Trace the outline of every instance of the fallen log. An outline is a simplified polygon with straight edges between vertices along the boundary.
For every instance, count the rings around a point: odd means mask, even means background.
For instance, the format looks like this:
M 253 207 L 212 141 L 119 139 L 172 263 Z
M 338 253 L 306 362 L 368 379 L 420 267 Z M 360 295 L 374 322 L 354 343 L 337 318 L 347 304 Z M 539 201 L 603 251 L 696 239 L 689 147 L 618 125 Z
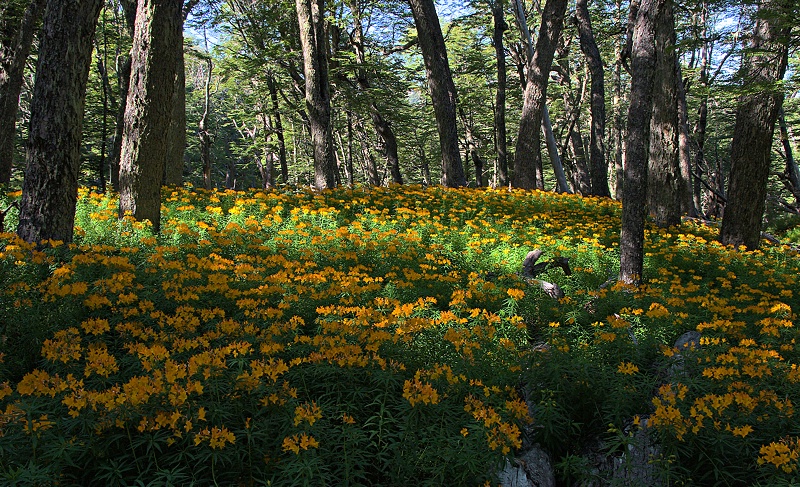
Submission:
M 544 252 L 538 248 L 529 252 L 526 256 L 523 262 L 521 271 L 519 275 L 529 284 L 539 287 L 549 296 L 555 299 L 560 299 L 564 297 L 564 293 L 557 284 L 535 278 L 552 267 L 558 267 L 562 269 L 567 276 L 573 274 L 569 265 L 569 259 L 564 257 L 558 257 L 547 261 L 537 262 Z

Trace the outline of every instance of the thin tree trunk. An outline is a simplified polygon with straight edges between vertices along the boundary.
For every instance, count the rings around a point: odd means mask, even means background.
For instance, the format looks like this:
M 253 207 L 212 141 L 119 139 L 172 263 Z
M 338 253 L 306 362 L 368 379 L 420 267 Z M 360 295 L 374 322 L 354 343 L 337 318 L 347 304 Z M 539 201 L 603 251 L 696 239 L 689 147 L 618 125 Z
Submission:
M 391 125 L 385 118 L 374 101 L 370 105 L 370 113 L 376 133 L 381 140 L 392 181 L 397 184 L 403 184 L 402 176 L 400 172 L 397 140 Z M 354 49 L 358 66 L 356 78 L 361 90 L 368 91 L 371 87 L 366 71 L 363 67 L 366 62 L 361 15 L 359 1 L 350 1 L 350 6 L 353 16 L 354 28 L 351 37 L 351 43 Z
M 353 150 L 354 137 L 353 130 L 353 117 L 352 112 L 348 110 L 346 113 L 347 119 L 347 150 L 346 169 L 347 183 L 349 188 L 354 188 L 354 168 L 353 161 L 354 157 Z
M 588 0 L 576 0 L 576 17 L 575 18 L 579 34 L 581 50 L 586 58 L 591 75 L 591 122 L 590 145 L 590 169 L 592 180 L 592 195 L 610 197 L 607 166 L 605 158 L 605 92 L 604 69 L 602 59 L 594 37 L 588 7 Z
M 0 27 L 6 26 L 0 32 L 0 184 L 10 182 L 12 172 L 16 133 L 16 124 L 25 64 L 29 54 L 33 39 L 35 27 L 43 13 L 46 0 L 32 0 L 20 18 L 5 10 L 0 11 Z M 6 38 L 1 33 L 7 29 L 16 34 Z
M 334 155 L 331 122 L 331 99 L 328 66 L 327 32 L 325 26 L 325 0 L 295 0 L 303 52 L 305 83 L 305 99 L 314 153 L 314 187 L 320 190 L 335 187 L 337 170 Z
M 465 128 L 466 138 L 467 152 L 475 167 L 476 183 L 477 187 L 481 187 L 485 185 L 483 174 L 485 164 L 479 153 L 473 131 L 473 124 L 466 116 L 463 107 L 459 106 L 459 111 L 460 117 Z
M 100 189 L 102 193 L 106 193 L 106 179 L 105 175 L 108 131 L 108 121 L 109 99 L 111 91 L 105 61 L 102 56 L 100 49 L 98 49 L 98 54 L 97 65 L 98 71 L 101 77 L 102 93 L 102 100 L 103 110 L 101 124 L 101 144 L 100 155 L 97 166 L 98 180 L 100 184 Z
M 380 186 L 382 182 L 379 174 L 378 173 L 376 164 L 370 149 L 369 139 L 362 124 L 359 122 L 358 126 L 360 135 L 363 161 L 363 169 L 369 184 L 373 186 Z
M 150 220 L 154 232 L 160 231 L 161 188 L 164 171 L 164 161 L 167 145 L 164 134 L 168 133 L 172 109 L 172 99 L 176 66 L 174 52 L 175 44 L 179 42 L 182 23 L 182 0 L 139 0 L 136 13 L 136 23 L 132 53 L 132 69 L 130 90 L 128 94 L 121 154 L 119 217 L 130 214 L 137 220 Z
M 273 127 L 276 133 L 278 144 L 278 150 L 279 162 L 281 173 L 281 183 L 288 184 L 289 180 L 288 171 L 288 167 L 284 132 L 280 110 L 277 89 L 273 75 L 269 75 L 267 79 L 268 89 L 269 90 L 272 108 L 272 116 L 274 119 Z
M 758 88 L 739 97 L 731 151 L 731 165 L 729 186 L 720 235 L 720 240 L 724 245 L 745 246 L 752 251 L 760 247 L 762 221 L 765 204 L 770 165 L 770 156 L 775 123 L 783 102 L 783 90 L 773 84 L 783 79 L 788 63 L 788 38 L 791 27 L 782 16 L 790 14 L 792 4 L 779 0 L 762 0 L 759 5 L 758 17 L 751 43 L 752 52 L 745 55 L 742 67 L 746 86 Z
M 579 118 L 581 106 L 581 96 L 574 99 L 571 95 L 574 91 L 572 86 L 571 69 L 569 63 L 569 46 L 563 44 L 557 54 L 559 59 L 560 75 L 560 82 L 562 86 L 562 97 L 567 118 L 567 144 L 571 147 L 574 161 L 571 173 L 571 180 L 576 191 L 583 195 L 591 195 L 591 178 L 583 143 L 582 138 L 579 132 L 580 122 Z
M 782 107 L 779 113 L 780 140 L 784 150 L 786 161 L 785 169 L 782 178 L 785 184 L 795 199 L 795 206 L 800 206 L 800 170 L 794 158 L 794 154 L 790 136 L 783 109 Z
M 619 41 L 614 42 L 615 60 L 613 80 L 614 92 L 612 101 L 613 111 L 613 140 L 615 151 L 612 163 L 614 179 L 613 195 L 617 200 L 621 200 L 624 177 L 624 154 L 625 146 L 623 142 L 624 122 L 622 103 L 623 96 L 621 76 L 623 63 L 622 58 L 622 46 Z M 615 0 L 617 16 L 617 21 L 621 22 L 622 15 L 621 0 Z
M 49 0 L 45 11 L 32 105 L 25 174 L 17 233 L 27 242 L 38 243 L 47 239 L 71 242 L 73 237 L 80 159 L 80 149 L 86 89 L 96 26 L 102 4 L 102 0 Z
M 542 16 L 542 22 L 534 53 L 528 60 L 527 81 L 524 92 L 524 98 L 519 130 L 516 144 L 513 181 L 515 187 L 544 189 L 544 184 L 540 140 L 540 131 L 544 117 L 548 77 L 551 69 L 558 38 L 562 30 L 567 0 L 547 0 Z M 518 20 L 521 29 L 527 28 L 517 0 Z M 552 162 L 557 163 L 556 157 Z
M 210 89 L 212 78 L 213 63 L 210 57 L 205 58 L 206 65 L 204 85 L 203 112 L 199 121 L 198 130 L 198 134 L 200 145 L 201 164 L 203 169 L 204 184 L 204 188 L 209 190 L 213 188 L 212 162 L 210 154 L 211 142 L 211 133 L 208 124 L 208 120 L 210 112 Z
M 680 173 L 680 195 L 681 213 L 694 217 L 698 217 L 698 212 L 694 203 L 693 196 L 691 169 L 691 161 L 690 140 L 688 124 L 688 111 L 685 87 L 681 72 L 680 61 L 676 55 L 675 60 L 676 77 L 678 124 L 679 139 L 678 144 L 679 163 Z
M 648 186 L 648 160 L 650 137 L 650 123 L 653 106 L 654 74 L 656 63 L 655 38 L 656 20 L 666 0 L 640 0 L 631 38 L 631 84 L 630 105 L 628 113 L 628 126 L 638 128 L 629 132 L 627 138 L 627 157 L 624 175 L 622 225 L 620 240 L 620 281 L 637 287 L 641 282 L 643 274 L 644 242 L 644 228 L 646 213 L 646 201 Z
M 442 184 L 447 187 L 458 187 L 467 185 L 458 143 L 458 135 L 456 123 L 456 91 L 448 61 L 445 44 L 438 17 L 432 0 L 408 0 L 412 10 L 418 34 L 418 38 L 424 62 L 438 130 L 442 157 Z
M 503 0 L 495 0 L 492 13 L 494 20 L 493 40 L 497 63 L 497 87 L 494 118 L 497 159 L 497 183 L 502 187 L 507 186 L 509 181 L 508 169 L 506 115 L 506 89 L 507 81 L 505 52 L 503 42 L 503 33 L 509 28 L 504 18 L 504 9 Z
M 708 115 L 708 102 L 709 78 L 708 74 L 709 66 L 709 44 L 707 26 L 707 19 L 708 11 L 706 2 L 703 1 L 699 21 L 703 28 L 702 34 L 703 40 L 701 47 L 699 73 L 700 97 L 698 111 L 698 117 L 694 129 L 695 141 L 697 149 L 695 156 L 694 166 L 696 175 L 693 186 L 693 199 L 697 207 L 698 211 L 702 213 L 702 191 L 700 180 L 706 171 L 705 150 L 706 134 Z
M 125 114 L 127 107 L 127 100 L 130 87 L 130 76 L 132 69 L 132 61 L 130 55 L 123 57 L 121 62 L 118 65 L 118 86 L 120 97 L 120 102 L 117 108 L 115 127 L 115 132 L 111 151 L 109 155 L 110 165 L 110 177 L 113 189 L 119 190 L 119 177 L 121 161 L 121 152 L 123 135 L 125 124 Z

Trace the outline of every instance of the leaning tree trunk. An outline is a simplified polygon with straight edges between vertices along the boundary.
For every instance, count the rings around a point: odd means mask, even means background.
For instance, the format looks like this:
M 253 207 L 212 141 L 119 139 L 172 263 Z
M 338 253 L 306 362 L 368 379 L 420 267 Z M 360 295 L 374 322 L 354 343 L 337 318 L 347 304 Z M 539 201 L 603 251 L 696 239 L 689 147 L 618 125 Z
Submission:
M 409 0 L 417 29 L 419 42 L 424 62 L 438 130 L 442 156 L 442 185 L 449 187 L 458 187 L 467 185 L 459 149 L 456 119 L 456 91 L 448 61 L 445 44 L 438 17 L 432 0 Z
M 497 157 L 496 183 L 503 187 L 507 186 L 509 181 L 507 153 L 506 105 L 506 88 L 507 84 L 505 50 L 503 44 L 503 32 L 509 28 L 504 18 L 503 0 L 495 0 L 492 13 L 494 21 L 493 38 L 497 64 L 497 89 L 495 103 L 495 115 L 494 120 Z
M 0 184 L 10 182 L 12 172 L 16 133 L 16 123 L 25 64 L 28 57 L 33 39 L 35 27 L 44 10 L 45 0 L 32 0 L 20 17 L 6 10 L 0 11 L 0 34 Z M 13 34 L 8 36 L 2 35 L 4 31 Z
M 528 64 L 527 82 L 524 92 L 524 99 L 515 152 L 513 183 L 515 187 L 530 189 L 536 188 L 543 189 L 543 179 L 540 131 L 545 108 L 548 79 L 566 11 L 567 0 L 547 0 L 542 15 L 542 22 L 534 53 Z
M 655 23 L 660 11 L 667 0 L 641 0 L 633 29 L 631 43 L 631 79 L 630 104 L 628 114 L 627 158 L 624 173 L 622 224 L 620 240 L 620 282 L 638 286 L 642 280 L 644 249 L 644 228 L 646 213 L 646 200 L 648 180 L 648 160 L 650 136 L 650 121 L 653 108 L 653 81 L 656 62 L 655 39 Z
M 397 138 L 390 124 L 383 115 L 374 101 L 370 105 L 370 113 L 376 133 L 382 142 L 387 164 L 393 183 L 403 184 L 399 163 Z M 358 1 L 350 0 L 350 6 L 353 16 L 354 28 L 351 37 L 351 43 L 354 49 L 358 66 L 356 78 L 360 88 L 365 92 L 372 88 L 364 66 L 366 62 L 361 14 Z
M 568 125 L 565 146 L 569 145 L 572 149 L 573 161 L 571 172 L 571 179 L 575 190 L 583 195 L 591 195 L 591 177 L 584 147 L 583 139 L 579 131 L 580 123 L 581 100 L 582 96 L 573 96 L 571 69 L 569 63 L 569 46 L 564 44 L 563 39 L 561 45 L 557 51 L 558 63 L 560 67 L 560 83 L 562 87 L 562 97 Z
M 794 158 L 794 153 L 792 145 L 792 141 L 790 136 L 783 109 L 780 109 L 778 121 L 780 129 L 780 138 L 784 151 L 786 162 L 784 173 L 779 175 L 785 186 L 792 194 L 795 200 L 794 205 L 800 208 L 800 170 Z
M 602 59 L 594 37 L 588 7 L 588 0 L 577 0 L 575 19 L 579 33 L 581 50 L 586 58 L 591 76 L 591 98 L 590 169 L 592 181 L 592 195 L 610 197 L 607 164 L 605 160 L 605 93 L 604 70 Z
M 167 143 L 164 135 L 168 133 L 172 111 L 172 100 L 176 67 L 175 44 L 180 42 L 182 0 L 139 0 L 136 15 L 132 55 L 132 71 L 127 103 L 121 152 L 119 213 L 121 217 L 130 213 L 136 220 L 150 220 L 154 233 L 160 230 L 161 189 Z
M 45 11 L 32 104 L 25 174 L 17 233 L 26 241 L 38 243 L 46 239 L 72 242 L 76 206 L 80 157 L 80 149 L 86 89 L 96 25 L 103 0 L 49 0 Z
M 788 64 L 788 41 L 790 25 L 783 16 L 790 13 L 792 6 L 787 0 L 761 0 L 754 32 L 751 42 L 751 52 L 745 55 L 742 66 L 744 82 L 748 85 L 748 92 L 739 97 L 733 139 L 731 145 L 731 167 L 727 203 L 723 215 L 720 240 L 723 244 L 738 246 L 743 245 L 751 250 L 759 248 L 763 213 L 764 212 L 770 166 L 770 155 L 775 123 L 783 101 L 783 92 L 775 83 L 783 79 Z
M 672 0 L 666 0 L 656 19 L 655 36 L 656 63 L 654 77 L 652 112 L 650 123 L 650 132 L 648 186 L 647 198 L 649 212 L 657 226 L 666 227 L 680 223 L 681 207 L 680 198 L 683 187 L 678 157 L 678 128 L 676 54 L 674 48 L 676 41 Z

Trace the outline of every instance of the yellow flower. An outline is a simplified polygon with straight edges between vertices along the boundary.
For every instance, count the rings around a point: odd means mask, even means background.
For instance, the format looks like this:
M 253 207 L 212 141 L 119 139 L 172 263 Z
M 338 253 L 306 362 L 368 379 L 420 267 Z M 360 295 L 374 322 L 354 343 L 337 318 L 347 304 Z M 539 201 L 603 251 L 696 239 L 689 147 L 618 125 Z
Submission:
M 639 372 L 639 367 L 629 362 L 623 362 L 619 364 L 617 371 L 619 373 L 627 375 L 632 375 Z
M 520 300 L 524 297 L 525 293 L 523 290 L 512 288 L 511 288 L 507 290 L 507 294 L 509 295 L 511 299 L 516 300 Z
M 317 420 L 322 418 L 322 412 L 318 405 L 314 402 L 311 402 L 295 407 L 294 425 L 297 426 L 304 421 L 308 422 L 311 427 Z
M 305 433 L 302 433 L 298 435 L 293 435 L 290 437 L 285 437 L 282 444 L 282 448 L 284 452 L 294 452 L 295 454 L 299 454 L 301 450 L 307 450 L 310 448 L 318 448 L 319 444 L 317 440 Z
M 437 404 L 439 401 L 438 391 L 429 383 L 420 381 L 420 380 L 416 378 L 412 381 L 406 380 L 404 384 L 404 390 L 403 397 L 406 398 L 413 407 L 418 403 L 429 404 Z
M 732 428 L 732 434 L 735 436 L 740 436 L 743 438 L 753 431 L 753 430 L 752 426 L 748 425 L 744 425 L 746 426 Z

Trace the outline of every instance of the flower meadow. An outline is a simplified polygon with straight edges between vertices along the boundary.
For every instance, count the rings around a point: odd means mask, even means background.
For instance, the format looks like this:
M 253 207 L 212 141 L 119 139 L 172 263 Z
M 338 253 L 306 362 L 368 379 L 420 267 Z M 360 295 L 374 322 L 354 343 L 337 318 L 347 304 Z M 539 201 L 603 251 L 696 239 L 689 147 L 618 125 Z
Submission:
M 80 190 L 74 244 L 27 245 L 11 233 L 0 234 L 0 480 L 10 485 L 497 485 L 496 472 L 517 452 L 535 443 L 549 453 L 560 482 L 610 483 L 590 460 L 596 454 L 622 462 L 639 429 L 646 428 L 656 441 L 649 461 L 664 485 L 792 485 L 800 480 L 800 447 L 800 355 L 797 312 L 800 307 L 800 257 L 789 247 L 770 244 L 755 252 L 723 247 L 714 240 L 718 229 L 691 222 L 667 229 L 647 227 L 645 285 L 636 290 L 617 284 L 620 205 L 611 200 L 541 192 L 394 186 L 332 190 L 208 191 L 191 188 L 164 188 L 161 233 L 153 236 L 148 224 L 117 216 L 117 196 Z M 539 278 L 559 284 L 566 296 L 556 301 L 518 274 L 526 253 L 541 248 L 545 258 L 568 257 L 572 274 L 552 268 Z M 678 351 L 674 340 L 688 331 L 700 332 L 698 344 Z M 21 195 L 2 195 L 3 207 Z

